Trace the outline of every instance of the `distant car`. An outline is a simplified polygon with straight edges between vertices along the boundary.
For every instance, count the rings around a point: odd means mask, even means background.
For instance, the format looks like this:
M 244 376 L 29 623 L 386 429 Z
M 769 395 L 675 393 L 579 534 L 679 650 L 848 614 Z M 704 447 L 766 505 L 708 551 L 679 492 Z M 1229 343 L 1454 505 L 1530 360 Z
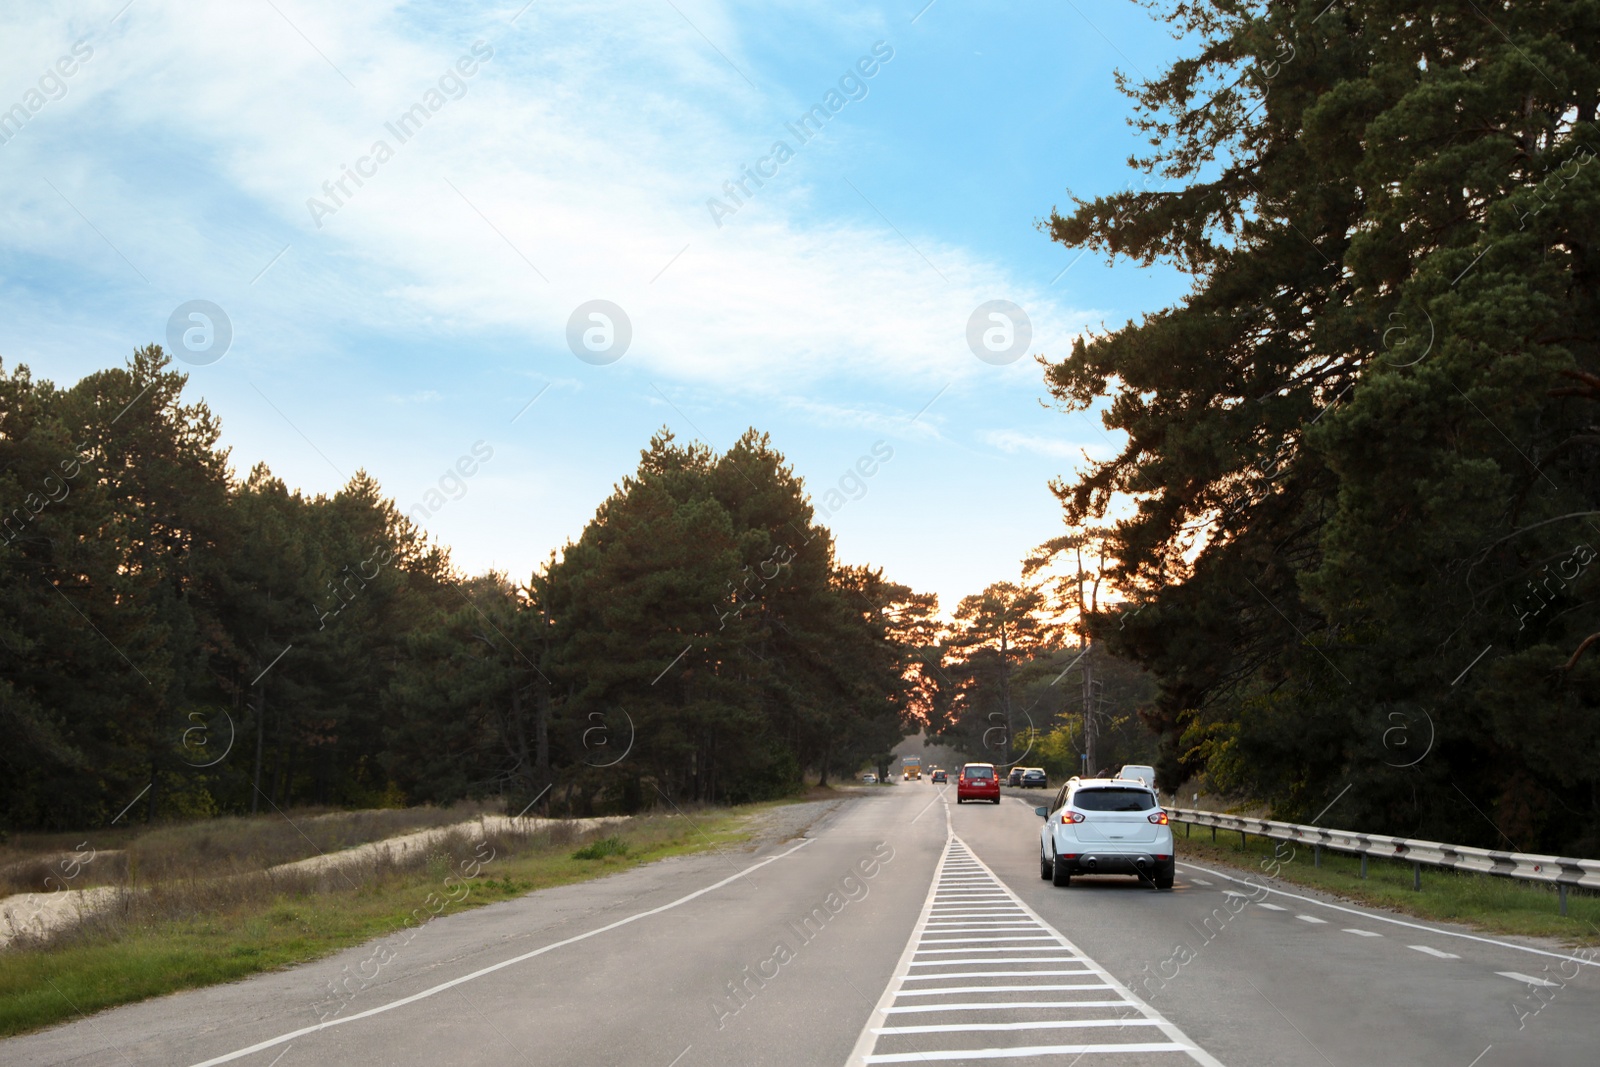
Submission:
M 1035 809 L 1044 819 L 1040 840 L 1041 878 L 1051 880 L 1055 886 L 1066 887 L 1074 874 L 1123 873 L 1146 879 L 1157 889 L 1172 889 L 1175 872 L 1174 840 L 1167 813 L 1161 808 L 1154 791 L 1131 779 L 1070 779 L 1050 804 Z
M 1146 765 L 1124 765 L 1115 777 L 1127 780 L 1138 780 L 1154 791 L 1156 784 L 1156 774 L 1153 767 Z
M 930 780 L 934 783 L 947 783 L 947 772 L 941 768 L 936 768 L 932 773 Z
M 1008 775 L 1006 785 L 1015 787 L 1020 785 L 1023 772 L 1023 768 L 1019 766 L 1011 768 Z
M 1000 789 L 999 778 L 993 765 L 986 763 L 969 763 L 962 767 L 957 784 L 958 804 L 970 800 L 988 800 L 996 804 L 1000 803 Z
M 1034 768 L 1024 768 L 1020 782 L 1021 788 L 1048 788 L 1048 777 L 1043 768 L 1032 767 Z
M 861 781 L 866 784 L 876 784 L 878 780 L 876 774 L 872 773 L 866 773 L 861 776 Z

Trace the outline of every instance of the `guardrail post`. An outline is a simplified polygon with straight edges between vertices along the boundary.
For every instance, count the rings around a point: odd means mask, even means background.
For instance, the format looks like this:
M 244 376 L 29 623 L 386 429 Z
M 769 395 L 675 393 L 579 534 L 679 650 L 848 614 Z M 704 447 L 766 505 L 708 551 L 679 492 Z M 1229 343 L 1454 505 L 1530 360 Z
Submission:
M 1566 884 L 1558 884 L 1560 915 L 1564 917 L 1567 916 L 1567 890 L 1568 888 Z
M 1360 873 L 1359 877 L 1363 879 L 1367 878 L 1367 863 L 1368 859 L 1367 855 L 1363 853 L 1360 858 Z
M 1216 841 L 1216 827 L 1214 824 L 1211 828 L 1213 843 L 1217 842 Z
M 1192 824 L 1188 822 L 1185 822 L 1185 835 L 1186 839 L 1191 836 Z
M 1241 836 L 1241 847 L 1246 849 L 1247 845 L 1247 836 L 1245 832 L 1246 831 L 1240 830 Z
M 1413 862 L 1414 883 L 1413 885 L 1414 891 L 1420 891 L 1421 887 L 1421 864 L 1417 861 Z
M 1313 848 L 1314 860 L 1314 867 L 1320 868 L 1321 864 L 1321 844 L 1314 844 Z

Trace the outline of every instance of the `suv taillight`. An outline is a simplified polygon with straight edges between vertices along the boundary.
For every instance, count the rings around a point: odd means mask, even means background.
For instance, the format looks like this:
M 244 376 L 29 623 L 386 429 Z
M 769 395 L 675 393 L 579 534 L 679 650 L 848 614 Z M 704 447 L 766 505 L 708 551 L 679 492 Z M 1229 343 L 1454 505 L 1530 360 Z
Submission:
M 1149 822 L 1159 825 L 1167 825 L 1169 821 L 1168 815 L 1163 810 L 1153 814 L 1148 817 Z
M 1061 820 L 1063 824 L 1073 824 L 1085 822 L 1085 816 L 1080 813 L 1072 811 L 1063 811 L 1061 814 Z

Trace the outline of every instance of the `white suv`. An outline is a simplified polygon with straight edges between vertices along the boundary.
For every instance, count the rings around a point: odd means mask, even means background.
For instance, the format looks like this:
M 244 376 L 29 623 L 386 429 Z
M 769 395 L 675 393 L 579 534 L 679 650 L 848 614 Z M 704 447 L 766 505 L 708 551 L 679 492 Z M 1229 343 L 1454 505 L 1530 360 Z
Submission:
M 1174 840 L 1167 816 L 1153 791 L 1139 782 L 1119 779 L 1073 779 L 1061 788 L 1050 805 L 1034 809 L 1045 821 L 1041 833 L 1041 878 L 1051 880 L 1055 886 L 1069 886 L 1072 874 L 1127 873 L 1151 881 L 1158 890 L 1172 888 L 1175 868 Z

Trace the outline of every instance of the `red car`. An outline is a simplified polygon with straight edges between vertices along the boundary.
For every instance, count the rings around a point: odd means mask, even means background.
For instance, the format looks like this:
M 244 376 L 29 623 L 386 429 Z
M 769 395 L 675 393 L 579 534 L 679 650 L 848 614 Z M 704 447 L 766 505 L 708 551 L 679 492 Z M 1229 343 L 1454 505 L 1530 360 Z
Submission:
M 968 763 L 962 767 L 957 785 L 958 804 L 970 800 L 987 800 L 996 804 L 1000 803 L 1000 784 L 994 765 L 987 763 Z

